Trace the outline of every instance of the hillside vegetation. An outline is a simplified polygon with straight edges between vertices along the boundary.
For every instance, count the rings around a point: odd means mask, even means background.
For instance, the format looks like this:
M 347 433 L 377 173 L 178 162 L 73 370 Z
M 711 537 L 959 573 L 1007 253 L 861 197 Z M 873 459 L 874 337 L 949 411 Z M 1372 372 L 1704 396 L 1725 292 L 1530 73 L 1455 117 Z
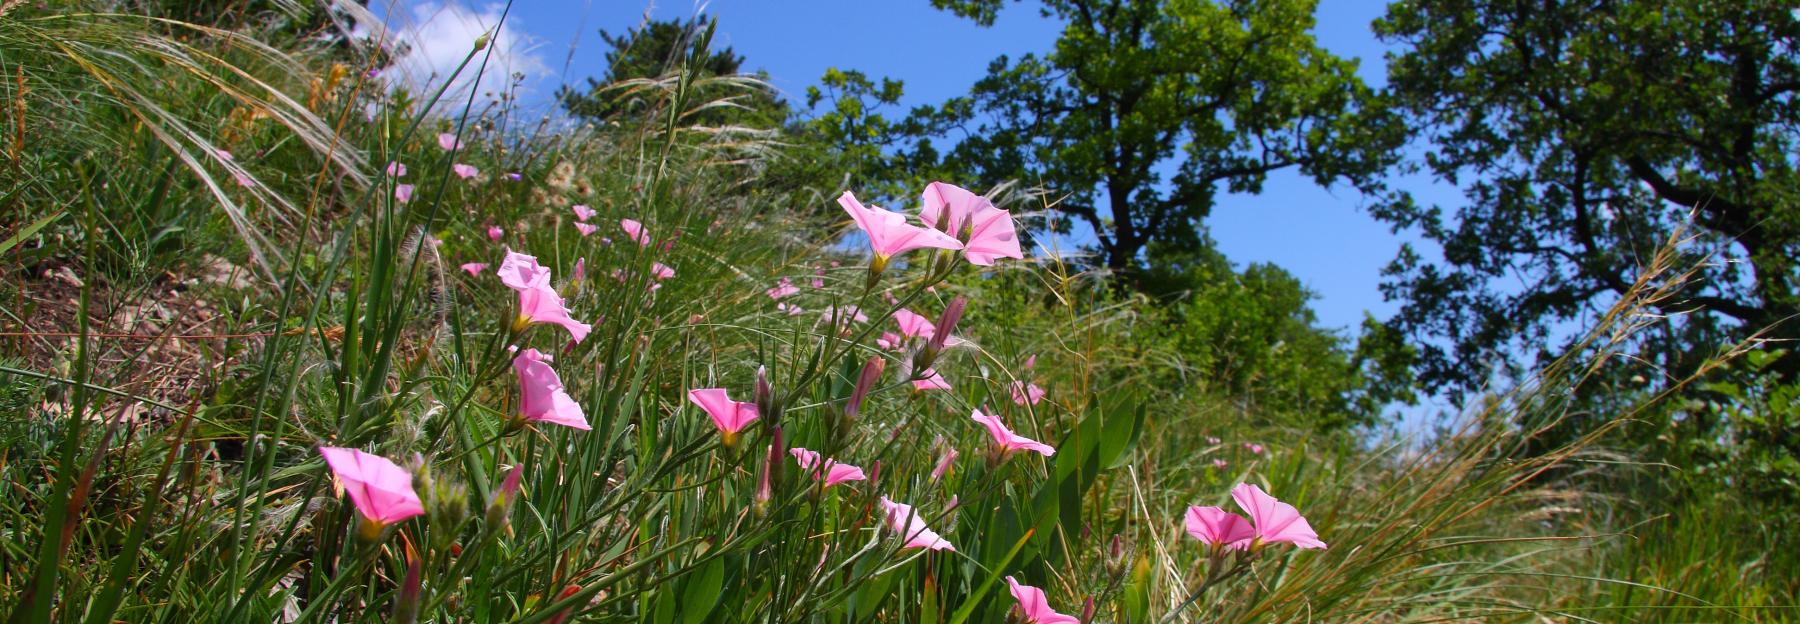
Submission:
M 821 143 L 819 125 L 751 123 L 718 110 L 754 109 L 770 96 L 754 76 L 710 71 L 708 29 L 662 73 L 593 85 L 616 106 L 604 124 L 547 123 L 513 104 L 397 89 L 356 41 L 324 36 L 344 17 L 288 2 L 220 2 L 217 12 L 154 2 L 0 3 L 0 268 L 0 610 L 14 622 L 1077 622 L 1792 621 L 1800 584 L 1793 528 L 1792 386 L 1771 373 L 1783 354 L 1756 339 L 1720 341 L 1675 378 L 1634 386 L 1619 381 L 1645 336 L 1667 331 L 1697 272 L 1689 230 L 1676 230 L 1582 337 L 1503 390 L 1473 393 L 1436 431 L 1397 435 L 1382 410 L 1419 392 L 1405 373 L 1417 348 L 1374 321 L 1354 340 L 1316 327 L 1299 280 L 1272 266 L 1237 268 L 1207 248 L 1132 274 L 1032 248 L 1059 196 L 1020 182 L 983 187 L 952 175 L 890 194 L 840 187 L 859 151 Z M 1770 438 L 1684 437 L 1685 413 L 1723 413 Z M 493 50 L 474 40 L 459 74 L 480 74 Z M 1639 442 L 1662 436 L 1680 451 L 1648 458 Z

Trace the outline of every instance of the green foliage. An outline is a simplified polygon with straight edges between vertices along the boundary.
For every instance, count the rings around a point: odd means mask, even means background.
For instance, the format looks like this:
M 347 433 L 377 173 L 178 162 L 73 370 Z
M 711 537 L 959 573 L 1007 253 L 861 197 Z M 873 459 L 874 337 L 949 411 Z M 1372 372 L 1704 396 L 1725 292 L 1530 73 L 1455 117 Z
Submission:
M 1364 323 L 1363 336 L 1352 348 L 1343 337 L 1321 327 L 1307 303 L 1315 296 L 1288 272 L 1268 264 L 1253 264 L 1238 273 L 1227 260 L 1209 247 L 1181 262 L 1168 262 L 1150 270 L 1144 280 L 1153 294 L 1170 299 L 1167 341 L 1197 373 L 1206 392 L 1238 398 L 1246 404 L 1245 411 L 1286 426 L 1314 427 L 1325 432 L 1351 425 L 1376 425 L 1391 402 L 1415 400 L 1409 375 L 1413 350 L 1372 320 Z
M 1575 3 L 1483 2 L 1395 2 L 1375 29 L 1385 39 L 1404 47 L 1390 62 L 1390 85 L 1397 104 L 1432 147 L 1423 165 L 1438 178 L 1461 186 L 1467 201 L 1457 208 L 1421 205 L 1402 195 L 1376 208 L 1374 214 L 1399 226 L 1417 228 L 1443 249 L 1444 264 L 1431 264 L 1409 249 L 1392 264 L 1388 295 L 1407 304 L 1393 322 L 1422 343 L 1422 381 L 1433 389 L 1474 389 L 1491 381 L 1489 361 L 1513 349 L 1547 355 L 1562 349 L 1549 340 L 1556 326 L 1589 318 L 1632 287 L 1651 256 L 1673 236 L 1682 235 L 1683 265 L 1700 265 L 1680 295 L 1664 302 L 1663 313 L 1681 313 L 1684 326 L 1649 336 L 1638 358 L 1659 363 L 1676 379 L 1693 370 L 1715 344 L 1775 325 L 1775 337 L 1792 338 L 1797 325 L 1784 321 L 1797 312 L 1794 263 L 1800 239 L 1800 178 L 1793 155 L 1800 140 L 1800 19 L 1786 3 L 1765 0 Z

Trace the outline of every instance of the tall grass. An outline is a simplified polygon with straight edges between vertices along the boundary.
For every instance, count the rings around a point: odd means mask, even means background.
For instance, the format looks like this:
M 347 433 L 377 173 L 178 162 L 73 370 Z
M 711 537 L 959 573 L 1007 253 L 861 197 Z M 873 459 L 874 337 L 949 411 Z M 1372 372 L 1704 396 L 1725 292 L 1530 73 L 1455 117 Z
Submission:
M 1731 576 L 1663 566 L 1700 553 L 1732 559 L 1729 544 L 1660 541 L 1651 548 L 1614 548 L 1642 526 L 1598 520 L 1582 475 L 1602 464 L 1606 436 L 1632 413 L 1545 452 L 1536 436 L 1565 416 L 1569 391 L 1650 322 L 1649 303 L 1676 293 L 1684 275 L 1665 253 L 1592 333 L 1582 352 L 1470 413 L 1463 428 L 1421 451 L 1400 443 L 1374 448 L 1249 427 L 1229 401 L 1192 392 L 1176 356 L 1135 342 L 1143 306 L 1053 260 L 978 271 L 949 255 L 915 253 L 871 280 L 866 260 L 776 202 L 737 193 L 779 147 L 779 136 L 751 128 L 700 128 L 686 122 L 760 85 L 684 72 L 613 86 L 645 113 L 617 125 L 531 140 L 498 132 L 505 110 L 436 119 L 441 92 L 392 101 L 324 60 L 293 57 L 228 32 L 118 15 L 0 16 L 4 62 L 67 70 L 13 96 L 36 137 L 65 122 L 101 139 L 118 170 L 63 177 L 30 149 L 15 159 L 31 189 L 7 201 L 35 207 L 78 193 L 70 217 L 31 236 L 40 257 L 83 268 L 66 367 L 50 371 L 19 361 L 0 366 L 9 411 L 0 454 L 0 606 L 16 621 L 777 621 L 1000 622 L 1012 607 L 1005 576 L 1045 589 L 1056 609 L 1108 622 L 1558 620 L 1666 619 L 1781 620 L 1792 597 L 1754 571 Z M 145 196 L 170 220 L 216 209 L 232 235 L 213 244 L 260 270 L 254 289 L 209 293 L 234 299 L 202 391 L 180 405 L 120 389 L 137 368 L 94 330 L 93 302 L 123 282 L 91 269 L 116 222 L 143 216 Z M 1180 531 L 1187 505 L 1223 503 L 1230 485 L 1249 480 L 1299 507 L 1331 547 L 1320 552 L 1269 547 L 1243 559 L 1244 574 L 1207 584 L 1206 550 Z M 370 536 L 320 458 L 319 446 L 359 448 L 406 465 L 428 513 Z M 514 327 L 516 298 L 492 272 L 507 249 L 535 255 L 592 334 L 577 343 L 553 326 Z M 955 334 L 967 340 L 933 364 L 954 389 L 914 391 L 918 345 L 898 352 L 875 344 L 900 307 L 936 318 L 960 295 L 971 303 Z M 545 351 L 593 429 L 520 424 L 512 347 Z M 764 416 L 731 445 L 684 395 L 707 386 L 757 400 Z M 882 520 L 880 496 L 909 504 L 955 551 L 904 549 Z M 1055 456 L 994 454 L 969 412 L 998 413 L 1020 433 L 1056 446 Z M 865 468 L 869 479 L 823 489 L 779 450 L 800 446 Z M 216 159 L 217 137 L 245 109 L 265 111 L 282 129 L 235 134 L 227 147 L 256 161 Z M 152 244 L 114 254 L 179 270 L 185 264 Z M 854 415 L 845 412 L 870 361 L 886 370 Z M 194 80 L 162 102 L 144 85 L 173 75 Z M 1015 380 L 1047 387 L 1043 403 L 1013 402 Z M 512 470 L 523 476 L 515 504 L 496 496 Z M 594 234 L 578 231 L 572 205 L 592 206 Z M 801 291 L 778 302 L 763 293 L 784 277 Z M 641 220 L 652 243 L 635 244 L 618 224 Z M 461 71 L 480 72 L 487 51 L 472 48 Z M 868 313 L 867 323 L 836 321 L 851 304 Z M 142 33 L 170 28 L 192 32 L 187 42 Z M 946 475 L 932 474 L 951 448 L 961 452 Z M 465 147 L 440 150 L 437 134 L 450 133 Z M 409 166 L 404 179 L 381 171 L 390 160 Z M 451 172 L 459 162 L 482 171 L 467 180 Z M 299 93 L 330 84 L 331 98 Z M 382 105 L 366 123 L 360 105 Z

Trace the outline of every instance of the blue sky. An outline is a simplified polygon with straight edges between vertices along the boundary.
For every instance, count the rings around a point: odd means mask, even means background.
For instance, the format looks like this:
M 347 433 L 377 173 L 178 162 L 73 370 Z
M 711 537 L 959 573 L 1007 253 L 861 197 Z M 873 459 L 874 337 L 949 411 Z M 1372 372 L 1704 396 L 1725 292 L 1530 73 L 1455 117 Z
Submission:
M 1047 51 L 1061 28 L 1038 14 L 1034 4 L 1009 4 L 993 27 L 985 28 L 930 7 L 929 0 L 716 0 L 702 5 L 684 2 L 650 4 L 628 0 L 517 0 L 499 41 L 507 69 L 528 74 L 528 90 L 541 100 L 564 81 L 577 84 L 604 71 L 599 29 L 620 33 L 639 23 L 647 12 L 660 19 L 692 16 L 702 10 L 720 19 L 716 44 L 729 46 L 746 58 L 748 67 L 767 71 L 774 86 L 798 102 L 828 67 L 856 70 L 905 81 L 907 106 L 935 102 L 966 92 L 996 56 Z M 1361 210 L 1366 200 L 1350 188 L 1323 189 L 1291 171 L 1272 175 L 1260 196 L 1222 196 L 1207 224 L 1223 252 L 1236 263 L 1269 262 L 1289 270 L 1320 296 L 1313 304 L 1324 326 L 1353 330 L 1367 312 L 1384 319 L 1398 308 L 1379 295 L 1380 272 L 1404 241 L 1411 241 L 1429 255 L 1435 251 L 1409 233 L 1396 234 Z M 407 0 L 392 20 L 433 59 L 460 58 L 470 39 L 497 19 L 500 5 L 489 2 Z M 1314 32 L 1323 46 L 1340 56 L 1359 59 L 1362 78 L 1378 86 L 1384 79 L 1383 53 L 1389 49 L 1374 38 L 1368 26 L 1386 7 L 1380 0 L 1325 0 Z M 1424 176 L 1399 180 L 1422 201 L 1454 204 L 1460 195 Z

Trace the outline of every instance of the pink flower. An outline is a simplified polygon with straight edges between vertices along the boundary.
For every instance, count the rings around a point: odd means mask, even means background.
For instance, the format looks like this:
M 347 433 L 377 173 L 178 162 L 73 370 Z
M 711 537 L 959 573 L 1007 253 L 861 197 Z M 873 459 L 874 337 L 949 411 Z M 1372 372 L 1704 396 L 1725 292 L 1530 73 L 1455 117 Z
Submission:
M 876 260 L 875 267 L 884 268 L 888 259 L 895 255 L 919 248 L 962 249 L 962 244 L 943 232 L 909 224 L 904 215 L 878 208 L 866 208 L 847 190 L 838 201 L 858 226 L 867 234 Z
M 653 264 L 651 271 L 651 275 L 657 280 L 663 280 L 675 277 L 676 273 L 673 269 L 659 262 Z
M 839 463 L 834 460 L 825 460 L 823 469 L 818 468 L 821 458 L 817 452 L 798 447 L 789 450 L 803 470 L 810 471 L 815 479 L 823 479 L 826 487 L 850 481 L 861 481 L 867 479 L 864 471 L 858 467 Z
M 1212 547 L 1228 547 L 1236 549 L 1247 548 L 1256 534 L 1250 523 L 1242 517 L 1213 506 L 1190 506 L 1185 516 L 1186 532 L 1196 539 Z
M 1207 436 L 1205 439 L 1209 445 L 1219 445 L 1221 442 L 1220 438 L 1212 436 Z
M 404 177 L 407 173 L 407 169 L 405 165 L 397 161 L 390 161 L 385 170 L 387 174 L 392 177 Z
M 1228 462 L 1223 459 L 1213 459 L 1212 462 L 1215 468 L 1222 470 L 1228 466 Z
M 894 350 L 900 349 L 904 344 L 904 338 L 898 334 L 890 332 L 884 332 L 881 336 L 876 339 L 876 344 L 883 349 Z
M 1245 443 L 1243 447 L 1253 454 L 1257 454 L 1259 455 L 1264 453 L 1265 449 L 1262 445 L 1253 443 Z
M 518 375 L 521 388 L 521 416 L 528 422 L 547 422 L 581 430 L 590 429 L 580 406 L 569 396 L 556 373 L 547 363 L 549 358 L 535 349 L 526 349 L 515 357 L 513 365 Z
M 585 258 L 583 257 L 577 260 L 572 271 L 572 279 L 577 282 L 581 281 L 585 279 Z
M 822 289 L 824 286 L 824 280 L 818 277 L 810 278 L 810 287 L 814 289 Z
M 386 458 L 349 448 L 321 447 L 320 451 L 334 475 L 337 485 L 348 494 L 357 510 L 368 520 L 377 524 L 389 524 L 399 522 L 424 513 L 421 500 L 412 487 L 412 474 Z
M 506 174 L 505 173 L 507 180 L 516 182 L 522 180 L 522 174 L 515 172 L 510 172 Z
M 589 236 L 599 229 L 599 226 L 577 221 L 574 224 L 575 228 L 580 232 L 582 236 Z
M 461 148 L 462 144 L 455 134 L 447 133 L 440 133 L 437 137 L 437 142 L 440 148 L 446 151 L 453 151 Z
M 395 186 L 394 196 L 397 201 L 401 203 L 406 203 L 410 202 L 414 190 L 414 186 L 409 184 L 400 184 Z
M 915 390 L 951 390 L 952 388 L 942 376 L 933 369 L 928 368 L 922 372 L 921 378 L 910 381 Z
M 563 326 L 569 333 L 572 340 L 579 343 L 592 331 L 592 325 L 580 322 L 572 318 L 563 300 L 553 287 L 546 285 L 519 291 L 520 305 L 520 319 L 527 324 L 543 323 Z
M 622 229 L 626 234 L 628 239 L 636 242 L 641 246 L 647 246 L 651 243 L 651 239 L 644 225 L 639 221 L 632 219 L 621 219 L 620 224 Z
M 963 243 L 964 256 L 973 264 L 990 267 L 997 258 L 1023 259 L 1014 223 L 1009 213 L 994 206 L 989 200 L 960 187 L 941 182 L 931 182 L 922 195 L 921 220 L 936 229 L 947 232 Z
M 930 474 L 930 480 L 936 482 L 949 472 L 960 453 L 955 448 L 948 448 L 940 459 L 936 466 Z
M 894 314 L 894 318 L 903 336 L 909 338 L 915 337 L 932 338 L 934 330 L 934 324 L 932 320 L 906 309 L 899 309 Z
M 792 284 L 791 280 L 785 277 L 779 279 L 776 287 L 766 290 L 768 296 L 772 299 L 778 300 L 798 293 L 799 289 Z
M 214 150 L 215 155 L 220 159 L 226 161 L 234 161 L 235 159 L 234 154 L 227 150 L 221 148 Z
M 690 390 L 688 397 L 690 401 L 704 410 L 712 419 L 716 427 L 730 439 L 751 422 L 760 417 L 757 408 L 753 403 L 734 401 L 729 398 L 727 390 L 720 388 Z
M 577 220 L 582 221 L 586 221 L 594 216 L 598 213 L 588 206 L 581 204 L 577 204 L 573 206 L 572 210 Z
M 496 272 L 503 284 L 515 290 L 522 290 L 540 287 L 548 284 L 550 279 L 550 269 L 540 266 L 534 256 L 509 251 Z
M 785 302 L 781 302 L 776 305 L 777 310 L 785 313 L 790 316 L 797 316 L 804 313 L 804 309 L 796 305 L 790 304 Z
M 1011 384 L 1011 396 L 1014 403 L 1023 406 L 1029 404 L 1034 405 L 1040 402 L 1047 393 L 1034 383 L 1028 383 L 1024 381 L 1016 381 Z
M 455 163 L 452 167 L 453 172 L 459 177 L 463 179 L 467 179 L 472 178 L 479 174 L 479 170 L 475 167 L 471 165 L 460 163 Z
M 827 307 L 821 314 L 821 322 L 834 321 L 843 327 L 847 327 L 851 322 L 866 322 L 870 319 L 856 306 L 852 305 L 838 306 Z
M 1028 371 L 1033 369 L 1035 367 L 1036 359 L 1036 354 L 1028 356 L 1024 363 L 1023 368 Z
M 1277 543 L 1290 543 L 1302 549 L 1323 549 L 1327 546 L 1294 507 L 1267 494 L 1255 485 L 1245 483 L 1237 486 L 1232 490 L 1232 498 L 1249 516 L 1254 528 L 1254 540 L 1251 545 Z
M 949 542 L 927 527 L 924 521 L 912 506 L 892 501 L 883 495 L 879 501 L 882 507 L 887 526 L 902 537 L 904 548 L 923 548 L 931 550 L 956 550 Z
M 478 275 L 487 269 L 487 263 L 470 262 L 462 264 L 460 268 L 472 276 Z
M 490 240 L 496 242 L 500 240 L 504 234 L 504 230 L 498 226 L 489 226 L 487 229 L 487 235 Z
M 975 409 L 972 413 L 972 420 L 982 424 L 994 439 L 995 445 L 1002 455 L 1008 455 L 1020 451 L 1031 451 L 1039 453 L 1047 457 L 1053 455 L 1055 451 L 1053 447 L 1013 433 L 998 417 L 984 413 L 979 409 Z
M 519 315 L 514 323 L 514 331 L 521 331 L 530 324 L 543 323 L 560 325 L 568 331 L 574 341 L 579 342 L 593 329 L 591 325 L 577 321 L 571 317 L 561 297 L 550 283 L 550 270 L 537 264 L 536 257 L 509 251 L 497 272 L 504 284 L 519 293 Z
M 1031 586 L 1019 584 L 1011 575 L 1006 577 L 1011 593 L 1017 602 L 1017 609 L 1023 616 L 1026 624 L 1082 624 L 1076 617 L 1059 613 L 1049 607 L 1046 595 L 1042 590 Z

